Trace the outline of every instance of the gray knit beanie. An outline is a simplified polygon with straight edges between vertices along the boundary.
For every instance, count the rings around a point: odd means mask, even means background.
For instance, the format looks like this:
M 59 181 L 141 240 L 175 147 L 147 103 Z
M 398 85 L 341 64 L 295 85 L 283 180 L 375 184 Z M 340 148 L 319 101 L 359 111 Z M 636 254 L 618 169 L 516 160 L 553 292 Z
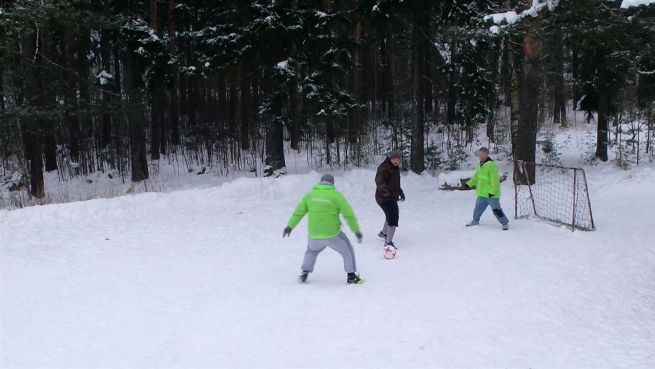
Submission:
M 402 152 L 398 150 L 392 150 L 388 155 L 389 158 L 391 159 L 398 158 L 402 158 Z
M 335 179 L 333 175 L 331 174 L 324 174 L 321 178 L 320 182 L 323 184 L 329 184 L 334 185 L 335 181 Z

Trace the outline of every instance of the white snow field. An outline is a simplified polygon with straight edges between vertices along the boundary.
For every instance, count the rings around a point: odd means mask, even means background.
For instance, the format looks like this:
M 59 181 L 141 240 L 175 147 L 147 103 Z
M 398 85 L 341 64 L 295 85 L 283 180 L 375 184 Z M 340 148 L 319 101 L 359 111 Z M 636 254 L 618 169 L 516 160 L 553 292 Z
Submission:
M 465 228 L 474 204 L 474 193 L 437 191 L 438 179 L 430 176 L 402 176 L 407 199 L 401 206 L 401 223 L 395 239 L 400 249 L 395 261 L 383 260 L 382 245 L 376 237 L 384 217 L 373 199 L 373 170 L 337 173 L 337 187 L 349 198 L 363 227 L 365 242 L 355 245 L 363 285 L 347 286 L 339 255 L 328 249 L 322 254 L 308 284 L 298 284 L 297 277 L 306 242 L 306 220 L 285 240 L 281 232 L 298 199 L 317 182 L 320 174 L 290 175 L 279 179 L 241 178 L 217 187 L 164 193 L 149 193 L 0 212 L 1 272 L 0 366 L 4 368 L 655 368 L 655 171 L 651 166 L 625 172 L 608 165 L 588 170 L 596 232 L 576 232 L 531 220 L 511 220 L 509 232 L 503 232 L 488 209 L 480 227 Z M 513 191 L 509 181 L 503 184 L 505 212 L 513 216 Z

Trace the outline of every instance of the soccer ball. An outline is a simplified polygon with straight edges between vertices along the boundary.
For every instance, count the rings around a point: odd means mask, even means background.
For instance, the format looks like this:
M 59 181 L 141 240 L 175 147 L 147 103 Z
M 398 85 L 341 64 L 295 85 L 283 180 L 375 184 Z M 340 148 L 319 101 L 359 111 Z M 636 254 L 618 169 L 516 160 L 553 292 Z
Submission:
M 384 247 L 384 258 L 388 260 L 394 259 L 396 255 L 396 248 L 392 246 L 388 245 Z

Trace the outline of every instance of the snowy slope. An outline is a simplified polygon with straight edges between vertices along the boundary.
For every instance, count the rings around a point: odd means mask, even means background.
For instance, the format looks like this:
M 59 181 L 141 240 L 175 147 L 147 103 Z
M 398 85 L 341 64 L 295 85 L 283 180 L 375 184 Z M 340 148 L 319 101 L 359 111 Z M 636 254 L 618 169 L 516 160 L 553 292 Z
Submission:
M 282 228 L 300 196 L 318 180 L 319 174 L 293 175 L 278 179 L 241 178 L 217 187 L 165 193 L 148 193 L 118 198 L 0 211 L 0 325 L 0 368 L 87 368 L 338 368 L 445 367 L 468 368 L 654 368 L 655 360 L 655 247 L 652 241 L 655 171 L 645 168 L 638 172 L 620 172 L 610 166 L 589 171 L 597 232 L 575 232 L 528 220 L 511 221 L 511 231 L 502 232 L 490 213 L 484 215 L 481 228 L 465 229 L 474 201 L 472 192 L 438 192 L 436 177 L 409 175 L 402 178 L 408 201 L 401 205 L 401 226 L 397 232 L 398 256 L 395 261 L 384 261 L 380 242 L 374 238 L 383 219 L 373 199 L 373 171 L 361 169 L 337 176 L 337 186 L 348 196 L 363 226 L 366 241 L 355 248 L 364 286 L 347 286 L 338 256 L 329 250 L 323 253 L 308 285 L 295 282 L 305 245 L 305 220 L 289 239 L 281 239 Z M 512 214 L 512 189 L 506 181 L 502 205 Z

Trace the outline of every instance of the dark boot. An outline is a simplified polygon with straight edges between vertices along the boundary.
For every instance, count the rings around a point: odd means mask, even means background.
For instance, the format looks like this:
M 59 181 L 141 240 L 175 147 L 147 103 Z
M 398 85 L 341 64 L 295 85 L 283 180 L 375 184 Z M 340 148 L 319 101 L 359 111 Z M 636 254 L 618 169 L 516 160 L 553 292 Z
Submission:
M 353 273 L 348 273 L 347 280 L 347 284 L 363 284 L 364 281 L 357 274 Z

